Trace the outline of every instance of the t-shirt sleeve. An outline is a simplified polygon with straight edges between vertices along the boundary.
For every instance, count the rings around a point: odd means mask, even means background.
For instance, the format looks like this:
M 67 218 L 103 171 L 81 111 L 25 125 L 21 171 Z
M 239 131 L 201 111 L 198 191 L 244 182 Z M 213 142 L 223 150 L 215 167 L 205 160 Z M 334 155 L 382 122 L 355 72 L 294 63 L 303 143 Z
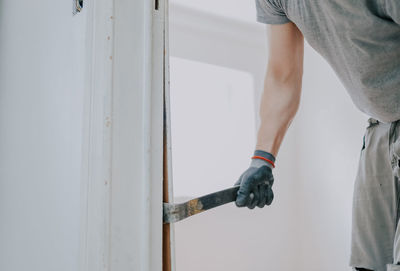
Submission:
M 280 0 L 255 0 L 256 2 L 256 7 L 257 21 L 262 23 L 269 24 L 284 24 L 291 21 L 287 18 L 287 17 L 284 11 L 280 2 Z

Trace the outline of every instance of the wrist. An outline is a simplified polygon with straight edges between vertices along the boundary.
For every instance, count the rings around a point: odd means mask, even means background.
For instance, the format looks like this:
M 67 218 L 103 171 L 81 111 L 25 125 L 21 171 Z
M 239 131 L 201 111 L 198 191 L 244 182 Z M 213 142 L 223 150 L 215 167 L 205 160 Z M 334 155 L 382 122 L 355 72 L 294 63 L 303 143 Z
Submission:
M 271 169 L 273 169 L 273 166 L 269 163 L 261 159 L 251 159 L 251 162 L 249 167 L 252 167 L 259 168 L 263 166 L 267 166 Z
M 252 160 L 251 165 L 254 166 L 259 167 L 263 165 L 267 165 L 268 166 L 271 168 L 275 168 L 275 157 L 271 153 L 261 150 L 255 150 L 253 157 L 252 155 Z
M 277 130 L 273 127 L 277 125 L 271 125 L 273 124 L 271 120 L 267 121 L 268 120 L 262 120 L 265 124 L 261 124 L 258 130 L 257 140 L 255 148 L 255 150 L 260 150 L 271 153 L 275 156 L 277 155 L 279 149 L 285 133 L 284 127 Z

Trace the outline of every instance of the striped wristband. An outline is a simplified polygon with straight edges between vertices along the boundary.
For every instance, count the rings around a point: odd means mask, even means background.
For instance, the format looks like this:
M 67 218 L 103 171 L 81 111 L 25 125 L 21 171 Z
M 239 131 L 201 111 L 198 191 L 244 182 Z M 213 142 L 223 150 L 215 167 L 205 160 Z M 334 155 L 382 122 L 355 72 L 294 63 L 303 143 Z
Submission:
M 252 158 L 253 159 L 260 159 L 265 161 L 272 165 L 273 168 L 275 168 L 275 157 L 271 154 L 267 152 L 260 150 L 255 150 L 254 154 Z

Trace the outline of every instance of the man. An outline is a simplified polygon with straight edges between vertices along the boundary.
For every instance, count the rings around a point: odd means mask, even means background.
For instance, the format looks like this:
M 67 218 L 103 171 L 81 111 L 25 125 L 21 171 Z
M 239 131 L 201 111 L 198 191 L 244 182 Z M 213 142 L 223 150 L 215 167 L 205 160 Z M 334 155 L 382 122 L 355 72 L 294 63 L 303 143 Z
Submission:
M 324 57 L 332 67 L 348 91 L 355 105 L 362 111 L 371 116 L 364 140 L 354 192 L 352 233 L 350 265 L 356 270 L 392 271 L 400 270 L 400 225 L 398 227 L 400 194 L 399 189 L 400 121 L 400 0 L 256 0 L 258 21 L 271 25 L 269 31 L 269 59 L 260 111 L 261 123 L 258 132 L 256 149 L 249 168 L 242 174 L 236 184 L 241 184 L 236 203 L 240 207 L 246 206 L 251 209 L 271 204 L 273 197 L 272 187 L 273 179 L 272 171 L 278 151 L 285 133 L 298 109 L 302 84 L 304 36 L 312 47 Z

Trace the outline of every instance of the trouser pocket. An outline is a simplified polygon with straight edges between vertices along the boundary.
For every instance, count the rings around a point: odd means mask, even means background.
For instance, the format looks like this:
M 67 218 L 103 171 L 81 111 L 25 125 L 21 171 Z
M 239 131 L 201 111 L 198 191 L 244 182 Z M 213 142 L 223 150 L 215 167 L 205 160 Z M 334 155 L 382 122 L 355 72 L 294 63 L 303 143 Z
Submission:
M 371 131 L 373 127 L 379 124 L 379 121 L 375 119 L 371 118 L 369 118 L 368 121 L 368 126 L 366 128 L 363 138 L 361 151 L 363 151 L 366 147 L 368 144 Z

